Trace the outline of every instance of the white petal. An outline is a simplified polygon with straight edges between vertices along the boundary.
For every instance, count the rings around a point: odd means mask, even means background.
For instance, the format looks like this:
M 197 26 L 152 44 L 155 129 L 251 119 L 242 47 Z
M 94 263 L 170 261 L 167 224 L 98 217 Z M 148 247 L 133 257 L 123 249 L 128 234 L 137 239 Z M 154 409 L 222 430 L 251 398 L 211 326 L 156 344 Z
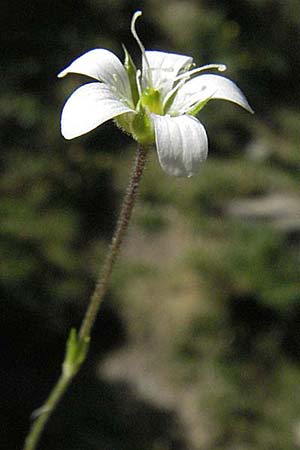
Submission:
M 163 116 L 152 114 L 152 119 L 154 124 L 156 144 L 159 160 L 162 167 L 169 175 L 190 177 L 197 172 L 202 161 L 207 158 L 208 146 L 206 131 L 200 122 L 194 117 L 186 115 L 176 117 L 172 117 L 168 115 Z
M 131 100 L 131 94 L 129 82 L 126 71 L 118 57 L 111 52 L 105 49 L 93 49 L 74 60 L 68 67 L 58 74 L 59 79 L 70 73 L 82 74 L 106 83 L 123 96 L 129 100 Z
M 102 83 L 96 82 L 84 85 L 77 89 L 69 98 L 63 108 L 61 120 L 61 127 L 62 135 L 67 139 L 71 139 L 87 133 L 106 121 L 124 113 L 130 112 L 134 112 L 117 98 L 108 86 Z
M 188 56 L 170 53 L 155 51 L 146 51 L 146 56 L 150 66 L 153 87 L 159 89 L 163 97 L 172 87 L 175 79 L 180 70 L 190 66 L 192 62 L 192 58 Z M 147 73 L 148 69 L 144 59 L 143 61 L 142 80 L 143 89 L 149 86 Z
M 244 95 L 234 82 L 225 77 L 217 75 L 208 75 L 204 74 L 196 77 L 188 81 L 179 89 L 172 105 L 171 104 L 170 113 L 178 113 L 183 114 L 199 103 L 208 99 L 221 99 L 230 101 L 239 105 L 252 113 L 253 111 Z

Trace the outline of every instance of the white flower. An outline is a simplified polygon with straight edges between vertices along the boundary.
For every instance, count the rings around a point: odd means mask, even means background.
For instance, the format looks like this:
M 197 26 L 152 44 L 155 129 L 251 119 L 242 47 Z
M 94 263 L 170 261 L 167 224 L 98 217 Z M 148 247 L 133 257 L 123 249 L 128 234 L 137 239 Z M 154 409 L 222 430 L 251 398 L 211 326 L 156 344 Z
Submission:
M 142 52 L 142 71 L 136 69 L 129 54 L 125 49 L 125 61 L 124 66 L 113 53 L 105 49 L 94 49 L 84 54 L 75 60 L 57 76 L 62 78 L 69 73 L 83 74 L 97 80 L 79 87 L 69 98 L 63 108 L 61 120 L 62 135 L 68 140 L 87 133 L 108 120 L 114 119 L 118 125 L 142 144 L 147 145 L 155 142 L 161 166 L 168 174 L 178 176 L 191 176 L 196 173 L 201 162 L 206 159 L 208 148 L 207 136 L 203 125 L 194 117 L 210 99 L 221 99 L 233 102 L 249 111 L 253 112 L 241 90 L 230 80 L 222 76 L 209 74 L 197 74 L 209 69 L 226 70 L 225 65 L 215 64 L 192 69 L 193 61 L 191 57 L 177 54 L 155 51 L 145 51 L 135 29 L 135 21 L 142 14 L 139 10 L 133 16 L 131 30 Z

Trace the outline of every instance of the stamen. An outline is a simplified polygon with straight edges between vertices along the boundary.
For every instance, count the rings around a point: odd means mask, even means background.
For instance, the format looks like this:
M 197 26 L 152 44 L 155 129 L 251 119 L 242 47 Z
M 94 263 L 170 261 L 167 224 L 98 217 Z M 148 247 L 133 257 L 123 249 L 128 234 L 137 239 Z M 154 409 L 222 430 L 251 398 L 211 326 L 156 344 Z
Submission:
M 221 72 L 223 72 L 227 70 L 227 66 L 223 64 L 209 64 L 198 68 L 196 68 L 182 74 L 175 78 L 174 82 L 175 82 L 182 79 L 189 78 L 190 78 L 190 76 L 205 70 L 216 69 Z
M 149 85 L 149 87 L 153 87 L 152 77 L 151 74 L 151 70 L 149 62 L 146 56 L 146 52 L 144 47 L 142 43 L 137 34 L 135 26 L 137 19 L 142 15 L 142 11 L 136 11 L 133 16 L 131 23 L 131 32 L 141 50 L 143 58 L 147 67 L 147 73 Z

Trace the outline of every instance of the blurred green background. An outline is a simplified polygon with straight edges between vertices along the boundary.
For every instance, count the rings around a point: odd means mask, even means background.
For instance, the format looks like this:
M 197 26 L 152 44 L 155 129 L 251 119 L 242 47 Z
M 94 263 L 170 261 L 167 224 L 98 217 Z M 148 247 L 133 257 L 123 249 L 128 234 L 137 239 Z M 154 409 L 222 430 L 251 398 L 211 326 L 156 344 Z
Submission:
M 300 143 L 299 135 L 300 123 L 300 4 L 298 0 L 155 0 L 143 1 L 117 0 L 46 1 L 11 0 L 1 6 L 1 37 L 0 132 L 1 150 L 0 209 L 1 355 L 0 448 L 7 450 L 21 449 L 31 412 L 42 404 L 60 370 L 69 328 L 79 324 L 113 230 L 135 151 L 135 144 L 110 122 L 74 141 L 64 141 L 59 130 L 61 108 L 68 95 L 85 79 L 76 75 L 58 81 L 56 74 L 77 56 L 94 47 L 107 48 L 123 58 L 121 46 L 123 42 L 139 65 L 140 53 L 129 31 L 132 14 L 138 8 L 145 12 L 137 27 L 146 48 L 193 55 L 196 64 L 227 63 L 227 76 L 239 84 L 256 112 L 254 117 L 229 102 L 211 101 L 199 115 L 209 135 L 209 160 L 193 179 L 170 178 L 161 170 L 154 150 L 150 157 L 130 230 L 94 332 L 90 357 L 45 430 L 40 449 L 49 450 L 295 450 L 300 448 Z

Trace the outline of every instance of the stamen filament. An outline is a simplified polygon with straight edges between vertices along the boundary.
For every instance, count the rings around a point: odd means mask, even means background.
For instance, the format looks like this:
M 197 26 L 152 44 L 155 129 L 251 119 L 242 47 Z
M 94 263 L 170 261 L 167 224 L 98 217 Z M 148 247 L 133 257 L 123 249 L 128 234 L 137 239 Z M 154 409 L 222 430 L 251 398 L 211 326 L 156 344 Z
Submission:
M 227 70 L 227 66 L 223 64 L 209 64 L 191 70 L 180 75 L 175 78 L 174 82 L 187 78 L 195 74 L 203 71 L 212 69 L 216 69 L 221 72 L 223 72 Z
M 138 69 L 136 72 L 136 83 L 139 95 L 140 98 L 142 94 L 141 81 L 141 70 Z

